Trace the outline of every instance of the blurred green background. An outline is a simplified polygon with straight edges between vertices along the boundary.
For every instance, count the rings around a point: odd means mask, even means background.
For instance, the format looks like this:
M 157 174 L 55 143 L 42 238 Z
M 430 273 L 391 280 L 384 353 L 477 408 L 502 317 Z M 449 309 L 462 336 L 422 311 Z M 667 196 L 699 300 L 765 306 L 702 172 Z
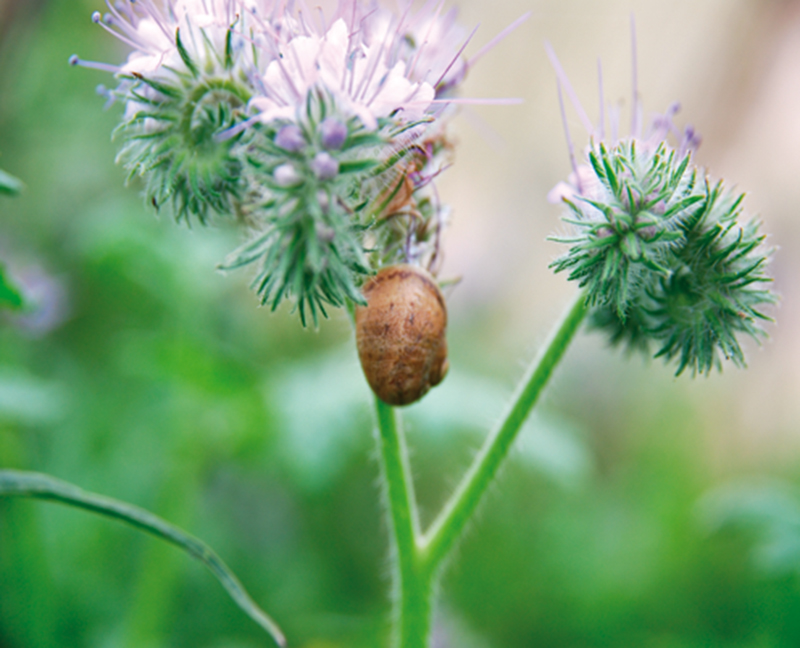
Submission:
M 621 102 L 624 120 L 630 104 L 629 15 L 638 23 L 640 87 L 648 113 L 681 99 L 681 116 L 705 135 L 698 162 L 748 193 L 746 209 L 762 218 L 777 250 L 771 270 L 782 299 L 765 345 L 746 344 L 751 367 L 701 379 L 673 378 L 670 368 L 608 350 L 596 335 L 583 335 L 574 346 L 446 574 L 436 624 L 436 648 L 544 647 L 773 648 L 800 646 L 800 414 L 800 160 L 800 2 L 785 0 L 549 0 L 488 3 L 470 0 L 460 4 L 463 24 L 481 24 L 472 52 L 528 9 L 534 16 L 471 71 L 466 96 L 524 97 L 524 106 L 465 108 L 454 127 L 460 143 L 457 165 L 441 178 L 440 193 L 454 208 L 443 276 L 464 278 L 450 294 L 450 377 L 420 404 L 404 410 L 424 520 L 429 522 L 459 477 L 573 288 L 546 268 L 560 250 L 544 238 L 559 228 L 559 209 L 545 202 L 546 191 L 570 172 L 554 84 L 542 43 L 551 41 L 590 114 L 597 114 L 596 57 L 602 56 L 607 99 Z M 389 599 L 388 536 L 381 512 L 369 393 L 361 378 L 349 325 L 340 312 L 315 331 L 302 331 L 293 314 L 257 308 L 245 273 L 221 276 L 214 266 L 236 245 L 236 231 L 179 228 L 144 205 L 135 185 L 127 188 L 110 139 L 120 108 L 104 109 L 95 85 L 113 81 L 102 73 L 68 67 L 69 54 L 114 63 L 125 51 L 88 19 L 101 0 L 0 0 L 0 167 L 26 181 L 22 197 L 0 197 L 0 258 L 37 308 L 23 315 L 4 314 L 0 327 L 0 467 L 38 470 L 152 510 L 212 544 L 299 648 L 378 647 L 386 638 Z M 266 645 L 259 629 L 230 602 L 210 574 L 174 549 L 116 523 L 46 503 L 4 500 L 0 502 L 0 647 L 246 647 Z M 586 139 L 572 110 L 569 123 L 580 146 Z

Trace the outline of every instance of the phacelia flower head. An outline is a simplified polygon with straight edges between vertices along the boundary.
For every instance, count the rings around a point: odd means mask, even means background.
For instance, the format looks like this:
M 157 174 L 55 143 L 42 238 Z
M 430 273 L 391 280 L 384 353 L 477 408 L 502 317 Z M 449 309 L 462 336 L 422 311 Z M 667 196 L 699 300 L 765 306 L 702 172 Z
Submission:
M 94 13 L 93 20 L 133 49 L 121 66 L 88 62 L 72 56 L 71 63 L 113 71 L 119 82 L 116 89 L 102 91 L 113 101 L 124 102 L 125 114 L 117 133 L 123 143 L 120 157 L 132 175 L 142 177 L 149 203 L 170 206 L 178 219 L 207 221 L 211 215 L 232 216 L 248 226 L 252 238 L 226 261 L 225 269 L 255 263 L 259 268 L 254 284 L 262 300 L 275 308 L 287 297 L 294 301 L 304 323 L 307 310 L 315 321 L 326 305 L 340 306 L 348 300 L 363 303 L 359 288 L 364 276 L 385 263 L 404 261 L 432 267 L 438 257 L 438 242 L 447 212 L 437 199 L 431 182 L 447 165 L 451 149 L 445 127 L 461 81 L 483 50 L 469 62 L 462 54 L 471 37 L 438 2 L 413 11 L 410 1 L 397 13 L 360 0 L 341 0 L 331 13 L 309 11 L 304 3 L 281 0 L 107 0 L 108 14 Z
M 594 325 L 606 331 L 614 343 L 621 342 L 647 352 L 656 344 L 655 356 L 678 361 L 677 374 L 688 368 L 694 373 L 708 373 L 713 366 L 721 367 L 721 356 L 743 365 L 744 356 L 736 336 L 742 332 L 757 338 L 764 334 L 759 324 L 768 318 L 759 310 L 775 298 L 763 285 L 770 280 L 764 272 L 769 252 L 764 250 L 757 220 L 739 224 L 743 196 L 730 193 L 721 182 L 712 182 L 693 164 L 693 153 L 701 141 L 692 127 L 680 129 L 673 123 L 679 107 L 676 103 L 664 113 L 655 116 L 645 129 L 634 75 L 632 122 L 630 135 L 619 135 L 619 111 L 612 111 L 610 133 L 606 135 L 601 76 L 601 114 L 598 126 L 593 125 L 582 108 L 553 51 L 547 47 L 558 77 L 559 98 L 564 116 L 562 87 L 566 90 L 590 135 L 585 164 L 577 164 L 568 130 L 567 137 L 573 170 L 568 180 L 557 185 L 547 197 L 568 206 L 564 219 L 572 233 L 553 239 L 570 246 L 569 251 L 552 264 L 556 272 L 565 271 L 585 289 Z

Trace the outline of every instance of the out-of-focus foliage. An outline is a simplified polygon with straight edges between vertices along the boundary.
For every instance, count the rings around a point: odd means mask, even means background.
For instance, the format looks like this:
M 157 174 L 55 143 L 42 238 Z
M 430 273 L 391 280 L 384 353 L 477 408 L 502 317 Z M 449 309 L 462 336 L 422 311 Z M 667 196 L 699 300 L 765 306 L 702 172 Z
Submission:
M 724 485 L 707 494 L 699 503 L 698 514 L 700 521 L 710 532 L 723 533 L 741 533 L 749 536 L 753 543 L 751 556 L 754 567 L 766 575 L 800 577 L 800 494 L 791 484 L 774 481 L 770 483 L 745 482 Z
M 12 195 L 16 195 L 22 190 L 23 184 L 19 179 L 0 169 L 0 194 Z
M 24 302 L 21 294 L 18 288 L 8 276 L 5 267 L 0 262 L 0 308 L 4 308 L 17 309 L 21 308 Z M 0 194 L 15 195 L 21 191 L 23 185 L 20 180 L 0 169 Z
M 287 311 L 258 310 L 243 278 L 220 276 L 214 264 L 237 240 L 224 230 L 183 229 L 153 217 L 114 162 L 115 148 L 107 139 L 119 115 L 104 112 L 93 87 L 106 77 L 67 67 L 77 41 L 88 59 L 117 60 L 106 48 L 114 46 L 88 18 L 99 3 L 50 0 L 36 22 L 18 22 L 0 44 L 0 143 L 4 167 L 27 182 L 23 195 L 0 202 L 0 257 L 18 278 L 38 278 L 41 289 L 38 320 L 11 314 L 0 323 L 0 466 L 41 471 L 151 510 L 209 543 L 241 578 L 255 599 L 274 616 L 297 648 L 374 648 L 386 635 L 388 606 L 388 543 L 376 480 L 369 390 L 360 375 L 348 321 L 335 317 L 317 332 L 301 331 Z M 616 384 L 621 370 L 605 352 L 602 372 L 579 364 L 579 342 L 448 570 L 436 633 L 448 647 L 792 648 L 800 644 L 800 587 L 794 575 L 765 577 L 747 563 L 752 544 L 724 533 L 708 536 L 695 524 L 694 504 L 715 482 L 703 442 L 705 417 L 657 367 L 624 366 L 632 381 Z M 227 598 L 213 579 L 175 550 L 109 521 L 41 503 L 2 500 L 0 504 L 0 645 L 4 648 L 186 647 L 245 648 L 263 645 L 261 632 Z M 481 358 L 484 322 L 451 319 L 453 374 L 422 403 L 404 412 L 425 522 L 443 502 L 491 424 L 500 415 L 514 368 L 490 378 L 493 359 Z
M 4 266 L 0 265 L 0 308 L 8 308 L 16 310 L 22 307 L 24 303 L 22 295 L 11 279 L 7 277 L 7 273 Z

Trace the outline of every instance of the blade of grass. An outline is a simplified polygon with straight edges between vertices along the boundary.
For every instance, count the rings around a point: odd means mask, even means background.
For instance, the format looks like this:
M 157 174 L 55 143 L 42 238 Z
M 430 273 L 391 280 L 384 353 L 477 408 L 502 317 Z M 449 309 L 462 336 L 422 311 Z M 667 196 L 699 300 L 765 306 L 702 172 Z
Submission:
M 277 625 L 251 598 L 235 575 L 215 552 L 203 542 L 144 509 L 110 498 L 84 491 L 76 486 L 42 473 L 12 470 L 0 470 L 0 496 L 26 497 L 47 500 L 73 506 L 122 521 L 175 545 L 192 557 L 204 564 L 214 575 L 239 607 L 271 636 L 278 646 L 286 647 L 286 639 Z

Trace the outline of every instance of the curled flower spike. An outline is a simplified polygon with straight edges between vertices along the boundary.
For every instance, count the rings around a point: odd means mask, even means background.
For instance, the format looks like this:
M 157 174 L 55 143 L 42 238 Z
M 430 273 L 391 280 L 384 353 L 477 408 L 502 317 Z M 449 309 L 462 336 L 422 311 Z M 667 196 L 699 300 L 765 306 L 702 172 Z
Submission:
M 743 366 L 744 356 L 736 336 L 742 332 L 758 339 L 764 335 L 760 323 L 768 319 L 760 309 L 776 299 L 763 285 L 771 281 L 765 273 L 769 251 L 764 249 L 757 221 L 740 223 L 742 195 L 732 194 L 721 182 L 713 183 L 693 164 L 692 153 L 701 141 L 691 126 L 679 131 L 672 120 L 680 107 L 675 103 L 662 115 L 656 115 L 644 135 L 635 77 L 631 136 L 619 137 L 614 124 L 610 138 L 605 137 L 603 110 L 598 128 L 591 125 L 551 48 L 547 49 L 559 78 L 559 96 L 563 112 L 562 85 L 575 105 L 591 136 L 586 165 L 576 165 L 571 139 L 567 133 L 573 172 L 567 182 L 559 183 L 548 196 L 551 201 L 564 203 L 569 209 L 563 220 L 571 227 L 573 233 L 552 239 L 570 246 L 570 250 L 551 265 L 557 272 L 565 271 L 585 289 L 594 327 L 607 331 L 613 343 L 625 343 L 630 347 L 676 361 L 678 375 L 688 368 L 694 373 L 707 373 L 714 367 L 721 368 L 721 357 Z
M 462 56 L 472 36 L 457 24 L 454 11 L 442 13 L 443 3 L 428 3 L 416 11 L 408 1 L 398 14 L 360 0 L 341 0 L 331 13 L 311 14 L 303 3 L 280 0 L 107 0 L 109 14 L 94 13 L 91 20 L 132 48 L 126 63 L 116 66 L 70 58 L 71 64 L 114 72 L 120 84 L 103 95 L 125 104 L 125 115 L 116 135 L 123 141 L 119 158 L 134 176 L 142 177 L 149 203 L 170 206 L 178 219 L 206 223 L 212 215 L 232 216 L 250 228 L 251 239 L 228 258 L 223 269 L 255 264 L 259 269 L 253 284 L 263 303 L 275 308 L 287 298 L 295 304 L 303 323 L 349 301 L 365 303 L 359 288 L 367 275 L 383 265 L 403 262 L 434 269 L 447 209 L 439 204 L 432 181 L 449 163 L 450 146 L 445 131 L 449 105 L 463 101 L 454 96 L 472 62 Z
M 144 181 L 147 200 L 158 208 L 169 204 L 178 220 L 195 217 L 204 224 L 210 214 L 236 215 L 238 204 L 247 190 L 241 179 L 242 163 L 233 153 L 234 141 L 218 142 L 213 135 L 232 127 L 240 120 L 253 93 L 250 79 L 258 64 L 248 43 L 239 33 L 252 27 L 252 21 L 234 10 L 234 3 L 227 0 L 172 0 L 162 3 L 149 0 L 107 0 L 108 13 L 91 15 L 94 22 L 132 48 L 126 62 L 118 66 L 84 61 L 75 56 L 70 59 L 71 64 L 113 71 L 119 80 L 118 88 L 105 92 L 110 100 L 117 99 L 125 104 L 124 118 L 114 135 L 123 142 L 117 159 L 128 168 L 131 178 L 139 175 Z

